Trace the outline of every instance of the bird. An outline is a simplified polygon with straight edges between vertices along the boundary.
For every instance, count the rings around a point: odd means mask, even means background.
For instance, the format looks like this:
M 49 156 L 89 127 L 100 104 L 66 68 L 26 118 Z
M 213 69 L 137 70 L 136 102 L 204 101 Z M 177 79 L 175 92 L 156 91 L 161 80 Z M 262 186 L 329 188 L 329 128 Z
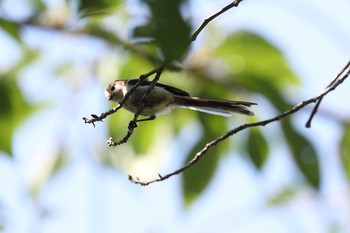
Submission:
M 212 99 L 193 97 L 187 92 L 172 86 L 157 82 L 146 98 L 142 99 L 152 83 L 151 81 L 144 81 L 135 89 L 124 103 L 122 107 L 127 110 L 135 114 L 137 113 L 148 118 L 137 120 L 140 121 L 153 120 L 159 115 L 167 113 L 176 108 L 185 108 L 198 111 L 226 117 L 231 117 L 232 113 L 236 113 L 251 116 L 255 114 L 247 108 L 258 104 L 256 103 L 245 101 L 237 101 Z M 124 99 L 125 96 L 141 79 L 128 79 L 126 80 L 116 80 L 110 83 L 106 88 L 104 92 L 105 97 L 110 101 L 116 102 L 120 104 Z M 143 105 L 140 112 L 139 111 L 142 103 Z

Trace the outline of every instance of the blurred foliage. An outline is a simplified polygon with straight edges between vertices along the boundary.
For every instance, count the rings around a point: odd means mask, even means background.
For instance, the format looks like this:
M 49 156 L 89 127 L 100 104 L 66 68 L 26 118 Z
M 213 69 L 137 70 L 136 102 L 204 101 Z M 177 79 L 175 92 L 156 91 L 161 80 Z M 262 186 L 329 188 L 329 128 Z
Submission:
M 29 105 L 26 101 L 21 92 L 14 79 L 13 79 L 4 76 L 0 78 L 0 103 L 1 107 L 0 116 L 0 126 L 1 130 L 0 137 L 0 149 L 10 155 L 12 154 L 12 150 L 11 143 L 14 131 L 19 122 L 24 119 L 29 108 Z
M 319 160 L 318 159 L 316 149 L 312 145 L 312 143 L 297 131 L 292 125 L 289 118 L 281 121 L 282 129 L 293 158 L 299 168 L 311 185 L 315 187 L 315 188 L 319 188 L 320 182 Z
M 287 188 L 283 188 L 282 190 L 275 194 L 271 197 L 268 198 L 266 204 L 269 206 L 273 206 L 282 205 L 292 200 L 297 196 L 297 192 L 298 188 L 296 187 L 285 187 Z
M 220 57 L 229 68 L 232 75 L 236 75 L 235 79 L 240 85 L 253 92 L 258 93 L 268 99 L 271 104 L 275 107 L 278 112 L 284 112 L 292 106 L 285 99 L 283 93 L 289 84 L 294 84 L 298 83 L 298 79 L 294 73 L 289 67 L 282 54 L 275 47 L 259 36 L 246 32 L 238 32 L 229 37 L 219 48 L 216 54 Z M 293 159 L 310 184 L 317 188 L 319 187 L 319 163 L 316 151 L 312 143 L 303 136 L 293 127 L 289 118 L 281 121 L 282 130 Z M 259 136 L 255 135 L 256 139 L 261 142 L 261 154 L 267 147 L 263 138 L 258 138 Z M 253 147 L 248 146 L 247 151 L 252 154 Z M 257 161 L 250 155 L 253 162 L 257 167 Z M 247 138 L 250 140 L 251 135 Z
M 340 154 L 342 162 L 343 165 L 348 179 L 350 180 L 350 124 L 348 124 L 344 127 L 343 132 L 340 144 Z
M 236 75 L 240 82 L 249 82 L 251 77 L 259 79 L 268 85 L 273 85 L 283 90 L 289 84 L 296 84 L 299 82 L 297 77 L 288 65 L 282 53 L 274 46 L 263 38 L 253 33 L 242 31 L 232 34 L 215 50 L 214 55 L 224 63 L 229 71 L 230 76 Z
M 84 17 L 100 15 L 105 15 L 112 12 L 113 10 L 117 8 L 118 4 L 119 1 L 115 0 L 101 0 L 97 1 L 93 0 L 80 0 L 79 3 L 79 7 L 78 9 L 80 13 L 80 17 Z M 76 0 L 72 0 L 70 1 L 76 2 Z
M 269 145 L 265 137 L 260 130 L 261 129 L 255 128 L 249 129 L 249 133 L 247 141 L 247 146 L 246 144 L 248 155 L 249 157 L 257 169 L 261 169 L 265 163 L 268 157 L 269 151 Z
M 191 203 L 197 199 L 207 186 L 213 177 L 215 173 L 219 163 L 221 156 L 228 152 L 229 146 L 228 140 L 215 147 L 207 152 L 206 156 L 193 166 L 182 174 L 182 189 L 184 201 L 185 206 L 189 206 Z M 196 154 L 209 142 L 217 135 L 222 134 L 227 130 L 227 126 L 225 120 L 221 118 L 207 114 L 199 114 L 199 119 L 203 128 L 203 133 L 198 141 L 188 153 L 186 159 L 186 163 L 193 159 Z
M 0 232 L 4 232 L 6 230 L 5 225 L 4 212 L 4 208 L 1 198 L 0 200 Z
M 144 3 L 147 4 L 151 12 L 151 15 L 146 25 L 135 28 L 134 33 L 134 37 L 143 37 L 150 38 L 160 49 L 166 60 L 170 61 L 173 60 L 180 60 L 188 49 L 190 41 L 190 24 L 184 20 L 181 14 L 181 7 L 187 2 L 183 0 L 143 0 Z
M 283 55 L 274 45 L 255 33 L 244 31 L 229 33 L 222 43 L 215 47 L 203 45 L 209 50 L 207 57 L 192 57 L 203 62 L 199 67 L 192 67 L 175 74 L 168 71 L 164 72 L 162 79 L 199 96 L 218 98 L 233 98 L 232 89 L 241 90 L 236 94 L 243 95 L 249 100 L 250 96 L 259 96 L 265 98 L 278 114 L 292 107 L 283 93 L 290 87 L 300 82 L 289 66 Z M 125 6 L 123 1 L 109 0 L 96 1 L 90 0 L 80 0 L 77 6 L 77 13 L 72 6 L 71 14 L 89 18 L 78 28 L 52 28 L 65 35 L 98 39 L 112 48 L 123 48 L 126 52 L 117 74 L 124 78 L 134 78 L 149 71 L 163 59 L 184 62 L 184 58 L 191 55 L 192 50 L 199 49 L 190 47 L 191 22 L 184 19 L 182 12 L 187 1 L 183 0 L 146 0 L 142 1 L 150 12 L 143 25 L 136 25 L 129 30 L 131 37 L 129 41 L 124 38 L 117 28 L 106 26 L 105 22 L 112 12 L 118 16 L 118 10 Z M 6 73 L 0 68 L 0 150 L 11 154 L 11 143 L 15 130 L 34 108 L 33 104 L 27 101 L 18 85 L 18 74 L 23 68 L 36 61 L 40 53 L 32 50 L 23 37 L 23 29 L 30 29 L 34 25 L 45 30 L 52 30 L 35 16 L 47 10 L 45 1 L 35 0 L 36 10 L 27 19 L 20 22 L 0 17 L 1 30 L 17 41 L 23 53 L 22 58 Z M 128 143 L 133 148 L 135 155 L 146 155 L 157 145 L 159 132 L 163 130 L 176 138 L 182 128 L 195 119 L 203 130 L 197 141 L 185 156 L 184 163 L 189 161 L 209 142 L 228 131 L 230 119 L 182 110 L 177 110 L 167 116 L 158 117 L 155 121 L 141 123 Z M 214 147 L 195 165 L 182 174 L 182 192 L 185 206 L 189 206 L 203 193 L 217 171 L 220 160 L 225 154 L 235 154 L 236 150 L 230 147 L 229 139 Z M 281 130 L 291 156 L 309 184 L 316 188 L 320 186 L 319 164 L 317 151 L 307 137 L 297 130 L 291 122 L 293 118 L 281 120 Z M 263 128 L 250 129 L 244 143 L 246 153 L 255 167 L 261 169 L 268 160 L 270 149 L 274 144 L 269 142 L 276 136 L 268 134 Z M 125 135 L 128 123 L 133 115 L 122 110 L 108 118 L 108 137 L 120 138 Z M 348 126 L 344 131 L 341 144 L 341 152 L 345 169 L 350 178 L 349 147 L 350 130 Z M 58 154 L 47 176 L 53 176 L 66 162 L 60 161 L 66 157 Z M 131 41 L 147 38 L 149 43 L 135 43 Z M 259 119 L 258 109 L 265 107 L 260 105 L 252 110 L 256 112 L 256 119 Z M 40 187 L 33 187 L 32 194 L 37 193 Z M 100 121 L 95 127 L 102 127 Z M 215 66 L 212 71 L 206 68 Z M 217 71 L 218 75 L 213 75 L 213 71 Z M 212 36 L 215 40 L 215 34 L 205 36 Z M 67 3 L 77 2 L 66 0 Z
M 12 154 L 12 140 L 15 129 L 31 112 L 39 107 L 28 102 L 23 94 L 20 89 L 16 80 L 16 77 L 21 70 L 26 66 L 37 59 L 39 57 L 39 53 L 37 51 L 25 50 L 24 51 L 25 56 L 9 71 L 0 75 L 0 104 L 1 108 L 0 113 L 0 127 L 1 131 L 0 136 L 0 149 L 10 155 Z
M 0 18 L 0 27 L 5 31 L 11 36 L 18 41 L 21 41 L 21 37 L 19 31 L 19 26 L 15 23 L 5 19 Z

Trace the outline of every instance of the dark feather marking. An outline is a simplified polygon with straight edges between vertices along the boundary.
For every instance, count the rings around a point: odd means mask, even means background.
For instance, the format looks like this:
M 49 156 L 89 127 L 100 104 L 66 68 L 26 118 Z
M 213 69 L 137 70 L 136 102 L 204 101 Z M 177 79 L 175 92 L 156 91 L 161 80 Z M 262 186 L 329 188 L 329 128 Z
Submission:
M 158 87 L 161 87 L 174 94 L 180 96 L 190 96 L 190 94 L 180 89 L 170 86 L 160 83 L 156 83 L 157 88 Z M 133 86 L 137 84 L 136 83 L 140 80 L 138 79 L 130 79 L 127 83 Z M 149 86 L 151 83 L 151 81 L 146 81 L 142 82 L 141 86 Z

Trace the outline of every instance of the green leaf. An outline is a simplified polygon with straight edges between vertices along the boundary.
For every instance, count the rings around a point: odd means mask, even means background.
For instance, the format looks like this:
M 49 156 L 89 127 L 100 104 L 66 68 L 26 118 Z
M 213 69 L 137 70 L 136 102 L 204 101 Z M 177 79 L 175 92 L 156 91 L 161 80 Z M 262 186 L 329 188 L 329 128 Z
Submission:
M 284 119 L 286 120 L 281 121 L 281 124 L 284 135 L 290 150 L 296 163 L 298 167 L 304 175 L 309 183 L 318 190 L 320 184 L 320 180 L 319 173 L 320 175 L 319 166 L 319 162 L 316 151 L 312 144 L 305 137 L 295 130 L 291 123 L 289 119 Z
M 166 116 L 160 116 L 160 117 L 152 121 L 139 122 L 137 127 L 132 135 L 129 139 L 128 144 L 131 144 L 137 155 L 143 155 L 147 154 L 150 150 L 154 146 L 157 139 L 157 136 L 161 130 L 167 127 L 169 123 L 166 118 Z M 109 131 L 109 136 L 113 137 L 115 141 L 122 139 L 126 134 L 128 130 L 128 126 L 134 115 L 124 109 L 120 109 L 118 112 L 108 117 Z M 141 115 L 139 119 L 143 118 Z
M 272 196 L 267 199 L 267 203 L 266 203 L 268 207 L 275 207 L 279 205 L 283 205 L 285 204 L 294 198 L 299 192 L 298 187 L 286 187 L 284 188 Z
M 241 86 L 245 87 L 248 91 L 259 93 L 268 99 L 280 113 L 286 110 L 291 106 L 285 99 L 283 95 L 284 90 L 290 86 L 290 84 L 297 84 L 299 81 L 296 75 L 288 65 L 282 53 L 277 48 L 261 37 L 249 32 L 242 31 L 231 34 L 226 40 L 214 53 L 227 66 L 229 76 Z
M 120 69 L 120 79 L 139 78 L 140 75 L 148 72 L 148 71 L 153 69 L 153 67 L 143 58 L 134 54 L 130 54 L 130 55 L 127 61 Z
M 110 13 L 117 8 L 118 4 L 119 1 L 115 0 L 98 0 L 100 1 L 92 0 L 81 0 L 80 3 L 79 7 L 79 11 L 83 14 L 79 17 L 87 17 L 92 16 L 109 14 Z
M 187 109 L 179 109 L 177 110 L 173 110 L 175 111 L 171 112 L 171 123 L 175 134 L 178 134 L 182 130 L 185 125 L 191 122 L 197 121 L 198 119 L 195 111 L 190 111 Z
M 111 115 L 107 118 L 108 120 L 108 128 L 109 132 L 108 133 L 108 137 L 110 136 L 114 138 L 115 140 L 117 137 L 121 137 L 124 134 L 126 134 L 129 121 L 133 118 L 133 114 L 130 113 L 123 109 L 120 109 L 119 111 Z M 113 103 L 109 106 L 114 107 L 118 104 Z
M 200 161 L 185 171 L 182 176 L 182 190 L 184 203 L 187 207 L 195 201 L 205 189 L 207 187 L 216 171 L 221 157 L 228 149 L 228 140 L 227 140 L 213 147 L 202 157 Z M 222 118 L 217 118 L 219 117 L 200 113 L 199 115 L 202 121 L 204 134 L 200 140 L 193 148 L 189 153 L 186 160 L 187 162 L 191 160 L 206 144 L 218 136 L 218 132 L 226 130 L 226 121 Z
M 225 63 L 230 73 L 238 77 L 240 76 L 247 77 L 258 77 L 275 85 L 278 87 L 285 87 L 286 84 L 294 84 L 298 83 L 298 78 L 289 67 L 287 62 L 282 53 L 273 45 L 263 38 L 253 33 L 244 31 L 240 31 L 232 34 L 226 40 L 214 53 L 221 60 Z
M 285 99 L 282 94 L 282 89 L 277 87 L 274 83 L 256 76 L 241 76 L 237 79 L 239 79 L 239 83 L 248 90 L 258 93 L 267 98 L 270 102 L 279 112 L 283 112 L 290 108 L 291 106 Z
M 157 140 L 156 136 L 159 131 L 157 131 L 162 129 L 161 125 L 167 127 L 164 125 L 164 120 L 162 119 L 156 119 L 155 121 L 151 121 L 139 122 L 138 125 L 137 129 L 135 129 L 134 133 L 131 138 L 130 141 L 137 154 L 146 154 L 155 144 Z M 140 119 L 144 118 L 141 115 Z
M 250 128 L 247 143 L 247 149 L 248 155 L 251 160 L 257 169 L 261 169 L 265 163 L 268 157 L 269 150 L 269 146 L 264 136 L 258 128 Z
M 139 27 L 135 28 L 133 34 L 136 37 L 145 37 L 152 38 L 162 52 L 166 60 L 178 60 L 182 58 L 187 50 L 190 43 L 190 33 L 191 29 L 188 22 L 183 19 L 181 15 L 181 8 L 185 1 L 183 0 L 143 0 L 149 7 L 151 11 L 151 16 L 147 24 Z
M 206 153 L 206 155 L 198 162 L 196 164 L 185 171 L 182 176 L 182 188 L 184 204 L 188 207 L 191 204 L 196 200 L 207 186 L 211 180 L 217 168 L 220 156 L 220 149 L 215 147 Z M 195 155 L 199 151 L 208 143 L 210 139 L 204 136 L 195 146 L 192 151 L 188 155 L 187 162 L 191 160 Z
M 32 0 L 33 4 L 35 8 L 36 14 L 40 14 L 40 12 L 42 12 L 46 10 L 46 6 L 44 2 L 41 0 Z
M 25 48 L 22 50 L 24 54 L 21 60 L 18 62 L 17 63 L 8 74 L 9 79 L 10 78 L 14 78 L 17 77 L 18 73 L 23 70 L 24 67 L 37 60 L 41 56 L 41 52 L 37 50 L 32 50 Z
M 19 42 L 21 41 L 20 30 L 20 29 L 19 25 L 13 22 L 0 18 L 0 28 L 2 28 L 4 30 L 11 36 Z
M 5 224 L 2 222 L 0 222 L 0 232 L 5 232 L 6 228 L 5 229 Z
M 0 149 L 10 155 L 11 155 L 11 145 L 13 134 L 15 129 L 18 125 L 32 110 L 32 106 L 27 102 L 25 98 L 22 94 L 14 78 L 4 77 L 6 76 L 0 76 L 0 104 L 1 108 L 0 113 L 0 130 L 1 128 L 0 137 Z
M 344 128 L 339 147 L 342 163 L 348 179 L 350 180 L 350 124 L 347 124 Z
M 15 78 L 20 71 L 27 65 L 39 57 L 40 53 L 36 51 L 23 49 L 23 52 L 25 52 L 23 59 L 16 64 L 9 72 L 4 75 L 0 75 L 0 130 L 0 150 L 1 150 L 11 155 L 11 143 L 13 135 L 15 128 L 38 106 L 31 105 L 26 99 L 19 88 Z
M 131 77 L 137 77 L 141 74 L 154 68 L 154 65 L 158 65 L 162 63 L 162 59 L 160 57 L 155 45 L 151 44 L 144 45 L 141 47 L 140 45 L 136 44 L 129 43 L 120 39 L 115 33 L 101 28 L 99 24 L 91 24 L 86 28 L 88 34 L 102 39 L 111 44 L 112 45 L 122 46 L 122 47 L 131 52 L 129 60 L 126 66 L 130 66 L 131 70 L 126 72 L 130 72 L 136 73 Z M 136 63 L 132 63 L 132 60 L 136 60 Z M 137 73 L 135 70 L 143 71 Z M 128 77 L 127 75 L 123 77 Z M 151 67 L 150 62 L 152 65 Z
M 99 25 L 95 24 L 89 24 L 86 28 L 86 29 L 90 36 L 91 35 L 96 37 L 101 38 L 114 45 L 121 45 L 122 43 L 122 42 L 115 33 L 112 32 L 104 29 Z

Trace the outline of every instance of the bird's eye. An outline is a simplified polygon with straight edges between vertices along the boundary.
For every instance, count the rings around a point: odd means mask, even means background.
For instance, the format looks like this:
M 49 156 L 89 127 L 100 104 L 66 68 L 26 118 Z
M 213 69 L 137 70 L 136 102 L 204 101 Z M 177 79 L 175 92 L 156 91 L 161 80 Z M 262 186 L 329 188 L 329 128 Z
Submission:
M 111 88 L 111 91 L 114 91 L 115 89 L 115 87 L 113 85 Z

